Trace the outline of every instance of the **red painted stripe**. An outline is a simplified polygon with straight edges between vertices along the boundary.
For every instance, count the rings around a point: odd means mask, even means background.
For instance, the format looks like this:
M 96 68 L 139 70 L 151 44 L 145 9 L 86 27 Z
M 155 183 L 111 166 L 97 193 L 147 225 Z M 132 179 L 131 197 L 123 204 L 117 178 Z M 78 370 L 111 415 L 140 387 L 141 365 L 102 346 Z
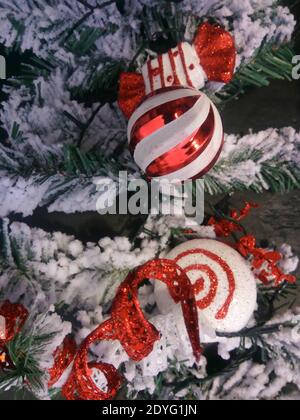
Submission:
M 176 70 L 176 66 L 173 54 L 171 50 L 167 52 L 168 53 L 172 70 L 173 74 L 173 79 L 174 77 L 173 84 L 174 85 L 180 85 L 180 82 L 178 78 Z
M 210 286 L 208 294 L 203 298 L 197 301 L 197 306 L 201 309 L 205 309 L 210 306 L 210 305 L 214 300 L 216 296 L 217 292 L 218 284 L 218 279 L 216 275 L 212 269 L 208 265 L 202 264 L 195 264 L 187 267 L 183 270 L 187 273 L 191 271 L 197 271 L 205 273 L 209 278 L 210 282 Z M 205 284 L 204 280 L 201 275 L 196 281 L 193 286 L 195 295 L 197 295 L 203 291 Z
M 151 60 L 148 60 L 147 65 L 149 81 L 150 81 L 150 88 L 152 92 L 154 89 L 154 78 L 153 71 L 151 63 Z
M 159 67 L 160 71 L 161 85 L 162 88 L 166 87 L 165 86 L 164 73 L 163 60 L 162 55 L 159 55 L 158 58 Z

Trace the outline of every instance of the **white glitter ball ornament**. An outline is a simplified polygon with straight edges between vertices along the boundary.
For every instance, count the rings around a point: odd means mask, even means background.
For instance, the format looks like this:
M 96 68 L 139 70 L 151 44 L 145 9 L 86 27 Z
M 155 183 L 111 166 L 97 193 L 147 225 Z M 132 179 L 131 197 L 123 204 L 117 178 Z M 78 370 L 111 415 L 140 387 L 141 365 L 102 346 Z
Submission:
M 209 326 L 218 332 L 238 332 L 247 325 L 256 307 L 257 295 L 256 280 L 248 264 L 240 254 L 230 246 L 218 241 L 210 239 L 196 239 L 182 244 L 173 249 L 166 257 L 173 260 L 184 269 L 194 286 L 199 315 L 200 325 L 205 319 Z M 165 285 L 158 281 L 155 285 L 155 296 L 158 307 L 161 313 L 166 314 L 174 309 L 174 304 Z

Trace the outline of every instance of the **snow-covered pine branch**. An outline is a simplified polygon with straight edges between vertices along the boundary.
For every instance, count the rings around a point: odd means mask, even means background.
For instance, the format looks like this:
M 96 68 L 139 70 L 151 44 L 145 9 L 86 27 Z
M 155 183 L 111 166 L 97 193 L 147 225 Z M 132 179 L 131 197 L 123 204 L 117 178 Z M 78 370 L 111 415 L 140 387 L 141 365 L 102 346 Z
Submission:
M 118 163 L 113 161 L 113 154 L 117 145 L 118 135 L 115 142 L 104 140 L 90 152 L 85 153 L 75 148 L 60 145 L 44 146 L 38 136 L 32 130 L 30 125 L 17 119 L 17 123 L 9 120 L 9 112 L 6 116 L 9 131 L 14 134 L 9 137 L 10 148 L 0 145 L 0 163 L 1 173 L 0 186 L 1 208 L 0 212 L 1 218 L 16 212 L 28 216 L 39 206 L 47 206 L 49 211 L 62 211 L 66 213 L 89 211 L 96 211 L 97 201 L 104 190 L 99 189 L 99 186 L 113 180 L 117 181 Z M 277 129 L 269 129 L 255 134 L 251 133 L 243 137 L 228 135 L 225 141 L 225 147 L 217 164 L 204 178 L 206 191 L 211 194 L 215 194 L 237 190 L 252 190 L 260 192 L 264 190 L 277 191 L 288 191 L 299 186 L 300 134 L 292 128 Z M 123 164 L 119 169 L 127 169 L 131 177 L 141 176 L 128 155 L 127 147 L 123 139 Z M 103 107 L 103 122 L 101 111 L 98 119 L 94 124 L 101 138 L 101 125 L 113 117 L 112 109 Z M 24 125 L 28 129 L 25 140 L 21 131 Z M 100 145 L 107 144 L 105 151 Z M 103 130 L 103 136 L 108 131 Z M 103 158 L 103 153 L 108 158 Z M 104 111 L 108 112 L 108 118 Z
M 299 307 L 282 314 L 278 315 L 269 322 L 269 325 L 279 323 L 283 325 L 278 332 L 262 337 L 262 347 L 268 349 L 266 356 L 266 363 L 259 364 L 249 360 L 239 366 L 235 373 L 231 374 L 215 379 L 207 393 L 208 399 L 226 400 L 265 400 L 286 399 L 290 393 L 300 389 L 299 375 L 300 373 L 300 314 Z
M 300 178 L 299 166 L 300 150 L 300 134 L 294 129 L 290 127 L 281 129 L 270 129 L 256 133 L 251 133 L 245 136 L 241 137 L 233 135 L 228 135 L 225 140 L 225 146 L 218 162 L 215 166 L 204 178 L 207 191 L 211 194 L 249 189 L 259 192 L 266 190 L 283 192 L 299 186 Z
M 16 369 L 9 374 L 2 374 L 0 380 L 0 391 L 5 391 L 11 389 L 22 391 L 26 389 L 32 394 L 41 399 L 49 399 L 48 381 L 50 380 L 49 369 L 54 365 L 54 353 L 62 344 L 64 340 L 72 331 L 72 324 L 67 321 L 63 321 L 59 315 L 55 312 L 54 306 L 50 306 L 41 313 L 37 305 L 30 308 L 31 312 L 21 332 L 15 335 L 13 339 L 8 343 L 7 349 Z
M 171 36 L 180 37 L 190 41 L 193 37 L 199 20 L 209 17 L 219 22 L 232 32 L 235 38 L 238 52 L 237 67 L 251 59 L 259 48 L 265 43 L 279 45 L 290 41 L 295 27 L 295 20 L 289 9 L 281 6 L 274 0 L 253 1 L 249 0 L 242 2 L 227 0 L 218 1 L 214 0 L 185 0 L 175 5 L 168 1 L 126 0 L 121 11 L 114 0 L 99 2 L 92 0 L 88 2 L 73 1 L 41 0 L 37 2 L 24 0 L 0 1 L 0 43 L 9 48 L 15 46 L 23 52 L 28 50 L 33 52 L 36 56 L 52 63 L 68 73 L 69 88 L 83 91 L 95 85 L 107 63 L 121 64 L 124 70 L 134 59 L 136 65 L 142 64 L 150 50 L 150 40 L 158 33 L 167 38 L 166 29 L 170 30 Z M 169 22 L 170 28 L 165 28 L 160 17 L 164 18 Z M 213 84 L 212 90 L 220 90 L 220 84 Z
M 69 310 L 79 310 L 85 308 L 96 310 L 100 303 L 106 304 L 114 297 L 115 289 L 124 278 L 129 270 L 146 261 L 153 258 L 158 250 L 159 243 L 145 238 L 140 248 L 133 249 L 129 239 L 124 237 L 112 240 L 108 238 L 101 239 L 98 244 L 89 243 L 85 245 L 73 237 L 60 233 L 51 234 L 39 229 L 30 229 L 27 225 L 16 223 L 9 224 L 8 220 L 4 218 L 1 236 L 1 266 L 6 269 L 1 273 L 0 280 L 1 300 L 9 299 L 23 303 L 30 308 L 37 299 L 41 302 L 39 307 L 46 308 L 53 304 L 64 303 Z
M 138 172 L 126 148 L 126 123 L 116 105 L 103 104 L 107 99 L 100 97 L 89 107 L 77 99 L 85 100 L 85 88 L 98 92 L 98 77 L 108 63 L 126 66 L 131 61 L 144 37 L 162 31 L 155 7 L 159 4 L 159 12 L 169 17 L 170 24 L 180 23 L 185 39 L 192 40 L 197 19 L 209 16 L 219 21 L 232 31 L 236 39 L 238 50 L 238 66 L 252 57 L 263 42 L 279 44 L 290 41 L 295 23 L 290 11 L 271 0 L 242 2 L 222 1 L 184 1 L 177 4 L 132 0 L 125 1 L 124 10 L 120 11 L 114 2 L 89 2 L 52 0 L 48 2 L 15 1 L 0 1 L 0 41 L 9 48 L 16 44 L 22 52 L 30 49 L 37 57 L 53 63 L 47 67 L 46 74 L 37 70 L 30 85 L 20 77 L 20 85 L 13 83 L 4 88 L 8 99 L 3 102 L 0 117 L 1 124 L 8 136 L 0 146 L 0 167 L 1 173 L 0 192 L 3 204 L 0 215 L 4 216 L 17 211 L 25 215 L 30 215 L 37 206 L 47 205 L 50 211 L 60 210 L 67 212 L 95 210 L 98 193 L 94 182 L 100 178 L 105 182 L 110 179 L 119 167 L 127 169 L 133 174 Z M 207 190 L 212 193 L 226 190 L 247 188 L 281 190 L 297 184 L 297 176 L 289 162 L 283 162 L 275 147 L 270 161 L 256 156 L 254 164 L 250 162 L 251 149 L 239 157 L 237 151 L 229 162 L 223 161 L 207 178 Z M 239 168 L 250 170 L 249 176 L 238 173 Z M 213 85 L 208 89 L 212 92 L 220 89 L 220 85 Z M 279 145 L 290 143 L 285 138 Z M 146 58 L 142 51 L 139 61 Z M 286 136 L 279 133 L 277 138 Z M 296 135 L 291 132 L 291 139 Z
M 240 55 L 239 62 L 252 56 L 254 51 L 259 48 L 264 40 L 277 42 L 281 43 L 290 39 L 296 22 L 288 9 L 278 5 L 278 1 L 270 0 L 257 1 L 249 0 L 242 2 L 227 0 L 218 1 L 214 0 L 185 0 L 174 6 L 160 1 L 138 0 L 126 0 L 121 14 L 115 1 L 102 1 L 90 0 L 84 3 L 76 0 L 71 2 L 54 0 L 49 1 L 15 0 L 9 1 L 1 0 L 0 5 L 0 19 L 1 23 L 0 40 L 5 46 L 10 47 L 16 44 L 20 46 L 22 51 L 31 50 L 39 57 L 46 58 L 49 53 L 61 55 L 69 35 L 73 35 L 78 38 L 82 28 L 95 28 L 99 30 L 96 46 L 96 54 L 112 58 L 130 60 L 135 53 L 131 39 L 140 36 L 144 17 L 143 14 L 159 5 L 161 13 L 180 13 L 187 16 L 184 23 L 186 24 L 190 16 L 209 17 L 216 19 L 229 28 L 233 29 Z M 70 56 L 65 51 L 65 62 L 70 61 Z M 156 30 L 159 24 L 148 19 L 149 24 L 156 25 Z M 187 30 L 186 37 L 192 37 L 193 33 Z
M 107 317 L 109 308 L 118 286 L 124 279 L 129 270 L 167 250 L 172 228 L 184 227 L 184 218 L 149 218 L 145 227 L 152 232 L 151 238 L 146 234 L 141 234 L 141 247 L 135 248 L 126 237 L 118 237 L 114 239 L 104 238 L 97 244 L 90 243 L 85 245 L 73 237 L 60 233 L 47 233 L 39 229 L 32 229 L 21 223 L 9 223 L 8 219 L 2 220 L 0 294 L 0 302 L 6 299 L 22 303 L 31 310 L 30 331 L 47 333 L 58 331 L 51 343 L 35 355 L 41 368 L 46 372 L 53 362 L 52 353 L 71 329 L 70 323 L 63 322 L 54 310 L 60 313 L 63 307 L 64 315 L 74 320 L 72 330 L 78 344 Z M 200 399 L 213 398 L 276 398 L 288 382 L 300 387 L 298 370 L 300 353 L 298 312 L 290 311 L 271 320 L 265 327 L 282 324 L 282 328 L 277 328 L 275 333 L 260 336 L 257 332 L 257 343 L 268 343 L 262 347 L 268 350 L 266 367 L 247 360 L 219 378 L 210 378 L 206 371 L 207 359 L 202 355 L 199 365 L 195 367 L 192 350 L 185 328 L 180 308 L 174 304 L 174 310 L 164 316 L 154 308 L 148 314 L 152 322 L 163 335 L 149 356 L 139 363 L 133 363 L 118 342 L 103 342 L 92 346 L 91 351 L 98 360 L 111 363 L 117 368 L 121 366 L 128 383 L 129 396 L 144 392 L 160 398 L 177 399 L 192 395 Z M 241 347 L 241 337 L 229 338 L 215 336 L 213 341 L 219 348 L 219 355 L 226 361 L 235 363 L 236 359 L 229 353 Z M 140 289 L 139 299 L 143 309 L 156 306 L 152 285 L 146 284 Z M 282 262 L 287 273 L 295 269 L 296 263 L 287 245 L 282 248 L 284 258 Z M 214 237 L 213 227 L 199 226 L 197 232 L 199 237 Z M 165 385 L 163 390 L 157 388 L 158 376 Z M 243 345 L 247 351 L 252 344 L 249 337 Z M 179 393 L 174 385 L 179 382 L 185 383 Z M 45 388 L 38 396 L 45 398 L 47 393 Z M 201 326 L 201 334 L 212 333 Z M 47 383 L 48 375 L 44 374 L 43 383 Z M 249 327 L 256 326 L 252 318 Z

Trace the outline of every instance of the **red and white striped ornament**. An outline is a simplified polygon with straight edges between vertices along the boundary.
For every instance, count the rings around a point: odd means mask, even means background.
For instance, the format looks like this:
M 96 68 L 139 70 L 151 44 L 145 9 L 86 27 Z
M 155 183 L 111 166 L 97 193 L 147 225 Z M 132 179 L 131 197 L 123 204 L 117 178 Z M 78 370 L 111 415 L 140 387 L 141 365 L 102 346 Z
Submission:
M 210 239 L 198 239 L 185 242 L 172 250 L 167 256 L 183 269 L 193 284 L 199 315 L 200 324 L 217 331 L 229 333 L 238 332 L 246 326 L 256 307 L 257 293 L 256 280 L 246 260 L 233 248 L 219 241 Z M 166 314 L 174 309 L 174 304 L 169 297 L 164 284 L 155 284 L 155 295 L 157 304 L 161 313 Z
M 120 74 L 118 101 L 120 108 L 128 119 L 146 95 L 162 88 L 173 86 L 192 87 L 198 89 L 204 88 L 205 82 L 210 81 L 224 83 L 228 83 L 232 80 L 234 72 L 236 60 L 236 50 L 234 40 L 231 34 L 222 27 L 205 22 L 198 27 L 193 41 L 191 44 L 187 42 L 181 42 L 175 47 L 163 54 L 159 55 L 153 59 L 149 58 L 144 66 L 142 67 L 141 72 L 124 72 Z
M 170 87 L 157 90 L 148 95 L 132 115 L 128 124 L 128 133 L 129 147 L 136 163 L 148 177 L 171 182 L 180 182 L 190 179 L 195 179 L 205 174 L 216 163 L 222 148 L 224 135 L 221 118 L 217 109 L 210 99 L 203 93 L 189 87 Z

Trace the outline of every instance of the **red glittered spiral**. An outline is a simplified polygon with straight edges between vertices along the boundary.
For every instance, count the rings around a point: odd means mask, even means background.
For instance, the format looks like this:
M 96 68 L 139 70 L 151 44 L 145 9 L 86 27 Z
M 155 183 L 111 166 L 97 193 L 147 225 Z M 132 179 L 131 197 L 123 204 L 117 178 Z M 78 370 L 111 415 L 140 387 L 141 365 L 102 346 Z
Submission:
M 201 354 L 201 348 L 199 338 L 199 329 L 196 303 L 193 288 L 188 277 L 182 269 L 174 261 L 164 259 L 150 261 L 139 267 L 129 274 L 125 281 L 121 284 L 113 305 L 112 316 L 115 322 L 115 327 L 118 332 L 118 338 L 126 351 L 131 358 L 136 361 L 140 361 L 152 351 L 155 342 L 160 338 L 160 334 L 156 329 L 144 316 L 141 310 L 138 300 L 138 288 L 145 279 L 150 279 L 159 280 L 165 283 L 169 290 L 171 296 L 176 303 L 181 303 L 186 326 L 192 346 L 195 357 L 198 361 Z
M 233 272 L 232 270 L 225 260 L 218 255 L 205 249 L 191 249 L 180 254 L 175 259 L 176 263 L 180 263 L 181 259 L 185 257 L 198 254 L 202 256 L 203 255 L 208 259 L 218 264 L 222 270 L 226 275 L 228 283 L 228 295 L 225 301 L 216 314 L 216 319 L 224 319 L 227 315 L 231 304 L 234 298 L 234 293 L 236 288 L 236 284 Z M 199 273 L 205 273 L 210 281 L 210 285 L 208 293 L 204 298 L 196 301 L 196 303 L 199 309 L 204 309 L 210 306 L 210 305 L 214 300 L 216 296 L 218 287 L 218 279 L 216 274 L 208 265 L 202 264 L 194 264 L 184 268 L 184 272 L 188 273 L 191 271 L 199 271 Z M 204 281 L 202 275 L 193 285 L 195 294 L 202 292 L 204 288 Z

